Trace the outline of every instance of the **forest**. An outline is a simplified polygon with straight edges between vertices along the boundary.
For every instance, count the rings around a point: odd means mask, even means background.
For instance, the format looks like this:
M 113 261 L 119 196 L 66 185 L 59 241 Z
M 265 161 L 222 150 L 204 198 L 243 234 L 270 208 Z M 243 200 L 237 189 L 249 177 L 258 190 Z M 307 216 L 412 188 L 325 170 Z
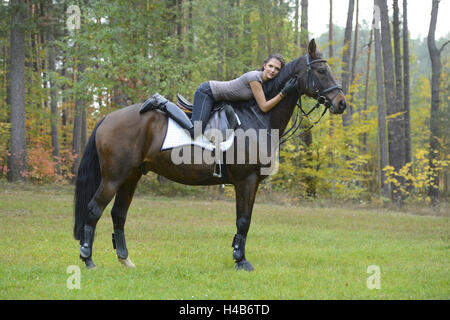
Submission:
M 0 11 L 0 180 L 36 184 L 73 184 L 85 144 L 96 123 L 104 116 L 117 109 L 144 101 L 157 91 L 172 101 L 180 93 L 192 100 L 196 86 L 207 80 L 230 80 L 259 67 L 269 53 L 280 53 L 289 61 L 306 53 L 309 39 L 308 20 L 321 18 L 328 31 L 315 39 L 346 94 L 348 108 L 342 116 L 328 114 L 310 131 L 304 131 L 299 138 L 290 140 L 280 148 L 280 170 L 261 184 L 262 191 L 286 193 L 297 199 L 340 199 L 394 204 L 417 203 L 437 207 L 450 196 L 450 177 L 449 102 L 450 32 L 442 39 L 435 35 L 440 0 L 432 0 L 432 10 L 422 14 L 429 22 L 428 35 L 423 39 L 412 39 L 408 30 L 408 0 L 374 0 L 374 21 L 359 19 L 360 2 L 373 0 L 349 0 L 345 27 L 336 26 L 333 11 L 339 1 L 329 0 L 330 6 L 324 8 L 320 18 L 308 15 L 308 0 L 71 0 L 2 0 Z M 316 101 L 305 97 L 302 102 L 310 109 Z M 158 176 L 149 174 L 146 179 L 159 181 Z

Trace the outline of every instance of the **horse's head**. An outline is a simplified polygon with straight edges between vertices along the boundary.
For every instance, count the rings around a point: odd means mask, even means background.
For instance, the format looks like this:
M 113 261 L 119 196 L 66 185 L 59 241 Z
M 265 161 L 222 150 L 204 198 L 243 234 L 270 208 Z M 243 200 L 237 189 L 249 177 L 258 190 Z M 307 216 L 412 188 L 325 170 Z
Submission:
M 341 88 L 338 84 L 326 60 L 322 59 L 321 55 L 317 49 L 314 38 L 309 42 L 308 53 L 305 55 L 306 59 L 306 72 L 304 69 L 298 75 L 300 89 L 308 96 L 316 99 L 321 103 L 328 107 L 331 113 L 335 114 L 339 114 L 343 113 L 346 107 L 346 103 L 345 96 Z

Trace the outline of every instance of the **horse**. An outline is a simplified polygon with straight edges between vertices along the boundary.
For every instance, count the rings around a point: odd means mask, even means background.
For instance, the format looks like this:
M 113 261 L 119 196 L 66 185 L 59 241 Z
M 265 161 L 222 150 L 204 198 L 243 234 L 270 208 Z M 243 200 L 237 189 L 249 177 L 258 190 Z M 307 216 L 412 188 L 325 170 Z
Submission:
M 85 147 L 76 178 L 73 234 L 75 239 L 80 241 L 80 256 L 88 269 L 97 267 L 92 258 L 95 228 L 105 208 L 115 196 L 115 200 L 111 212 L 113 227 L 113 243 L 119 262 L 128 267 L 135 267 L 128 254 L 124 229 L 128 211 L 138 182 L 144 173 L 151 171 L 179 183 L 191 185 L 206 185 L 231 184 L 235 186 L 236 202 L 236 233 L 232 241 L 233 255 L 236 270 L 253 271 L 254 267 L 245 256 L 246 240 L 250 225 L 255 198 L 260 182 L 269 175 L 262 170 L 264 165 L 261 161 L 240 163 L 225 163 L 223 167 L 224 175 L 215 175 L 216 163 L 174 163 L 170 150 L 161 150 L 165 133 L 168 125 L 168 117 L 165 113 L 155 110 L 140 114 L 139 109 L 142 104 L 135 104 L 117 110 L 110 113 L 97 123 Z M 254 100 L 242 102 L 229 102 L 240 119 L 242 130 L 255 129 L 277 130 L 282 134 L 285 130 L 297 104 L 303 94 L 316 99 L 334 114 L 342 114 L 346 107 L 345 97 L 330 68 L 319 52 L 314 39 L 309 42 L 307 53 L 287 63 L 276 78 L 263 84 L 263 89 L 268 100 L 276 95 L 290 78 L 297 77 L 297 91 L 291 92 L 269 112 L 262 113 Z M 250 155 L 249 142 L 244 143 L 244 150 L 237 150 L 236 140 L 231 148 L 236 153 Z M 200 147 L 190 146 L 194 152 Z

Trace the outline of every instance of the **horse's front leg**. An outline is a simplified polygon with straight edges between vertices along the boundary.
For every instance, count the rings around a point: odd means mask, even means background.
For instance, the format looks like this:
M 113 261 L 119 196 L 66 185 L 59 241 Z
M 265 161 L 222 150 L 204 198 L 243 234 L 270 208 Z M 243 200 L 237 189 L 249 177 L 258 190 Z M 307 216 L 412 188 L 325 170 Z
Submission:
M 251 271 L 254 269 L 251 263 L 245 258 L 245 248 L 247 235 L 250 225 L 253 206 L 256 194 L 259 184 L 259 180 L 257 174 L 252 174 L 243 181 L 235 184 L 236 200 L 236 220 L 237 232 L 234 237 L 232 245 L 233 249 L 233 258 L 236 263 L 236 270 L 242 270 Z

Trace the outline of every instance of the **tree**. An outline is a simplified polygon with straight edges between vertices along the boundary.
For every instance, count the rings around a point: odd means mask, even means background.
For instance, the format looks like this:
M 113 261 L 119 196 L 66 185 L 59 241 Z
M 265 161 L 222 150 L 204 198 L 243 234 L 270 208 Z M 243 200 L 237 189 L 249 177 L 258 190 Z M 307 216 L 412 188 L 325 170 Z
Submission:
M 26 139 L 25 116 L 25 36 L 24 27 L 26 14 L 24 1 L 18 0 L 11 0 L 10 5 L 13 13 L 11 25 L 10 73 L 10 79 L 9 100 L 11 108 L 10 152 L 8 163 L 8 180 L 13 181 L 26 180 L 27 163 L 26 162 Z
M 355 28 L 354 33 L 353 50 L 352 61 L 351 65 L 350 78 L 350 85 L 353 85 L 355 81 L 356 71 L 356 63 L 358 59 L 358 48 L 359 26 L 359 0 L 356 0 L 356 7 Z M 354 111 L 353 107 L 354 101 L 354 92 L 351 92 L 349 100 L 348 98 L 349 104 L 349 109 L 347 112 L 347 116 L 345 117 L 345 121 L 347 125 L 351 123 L 352 121 Z
M 408 150 L 409 139 L 407 135 L 407 122 L 409 124 L 409 112 L 405 109 L 403 85 L 403 79 L 404 75 L 402 72 L 401 46 L 400 31 L 400 26 L 399 9 L 398 0 L 393 0 L 393 34 L 394 54 L 395 76 L 395 85 L 396 99 L 397 103 L 402 106 L 402 113 L 401 118 L 402 122 L 404 146 L 404 158 L 403 162 L 405 164 L 411 161 L 411 157 L 408 154 Z
M 299 15 L 300 5 L 299 1 L 301 0 L 295 0 L 294 15 L 294 42 L 296 46 L 298 46 L 300 38 L 299 27 Z
M 58 174 L 60 173 L 60 165 L 59 161 L 60 153 L 59 145 L 58 128 L 58 120 L 59 118 L 57 106 L 57 91 L 56 82 L 54 78 L 56 74 L 56 61 L 55 36 L 56 32 L 55 27 L 55 13 L 53 5 L 51 0 L 49 0 L 48 5 L 52 20 L 51 21 L 50 29 L 48 32 L 49 50 L 48 57 L 49 71 L 52 73 L 49 80 L 50 86 L 50 95 L 51 117 L 51 131 L 52 149 L 52 153 L 55 159 L 57 159 L 57 165 L 56 169 Z
M 333 58 L 334 54 L 334 39 L 333 20 L 333 1 L 331 0 L 329 0 L 330 11 L 329 18 L 329 28 L 328 37 L 329 45 L 328 43 L 329 51 L 329 57 L 330 59 Z
M 370 71 L 371 59 L 373 31 L 373 26 L 372 26 L 369 37 L 368 50 L 366 69 L 365 86 L 364 93 L 363 114 L 363 118 L 366 122 L 367 120 L 367 109 L 368 107 L 369 89 Z M 367 133 L 363 133 L 363 147 L 366 152 L 367 150 Z
M 300 37 L 301 37 L 300 41 L 300 45 L 303 50 L 304 53 L 307 53 L 308 43 L 309 43 L 308 24 L 308 0 L 301 0 L 301 23 L 300 28 L 301 26 L 300 33 Z
M 308 22 L 308 0 L 301 0 L 301 30 L 300 34 L 301 38 L 300 45 L 304 53 L 307 53 L 309 41 Z M 311 130 L 308 130 L 301 135 L 301 139 L 303 143 L 306 147 L 306 157 L 305 159 L 307 163 L 304 163 L 305 167 L 309 167 L 312 160 L 312 154 L 310 148 L 313 142 L 313 138 Z M 307 196 L 316 196 L 316 190 L 314 178 L 312 175 L 306 175 L 304 179 L 305 183 L 307 187 Z M 310 125 L 307 123 L 307 119 L 303 119 L 305 123 L 302 124 L 302 129 L 305 130 Z
M 400 26 L 399 11 L 398 0 L 393 0 L 393 34 L 394 54 L 395 76 L 395 86 L 396 96 L 397 102 L 403 105 L 403 97 L 402 76 L 402 65 L 400 48 L 401 44 L 400 35 Z
M 74 83 L 78 90 L 77 91 L 75 105 L 73 124 L 73 132 L 72 149 L 76 157 L 72 168 L 72 172 L 75 178 L 76 177 L 81 159 L 81 156 L 84 149 L 83 139 L 83 131 L 86 132 L 85 121 L 83 124 L 83 119 L 85 116 L 85 100 L 83 96 L 79 91 L 80 90 L 81 76 L 84 72 L 85 68 L 84 62 L 78 62 L 74 67 Z
M 439 176 L 437 172 L 435 172 L 436 162 L 439 158 L 440 150 L 440 141 L 439 110 L 440 106 L 439 95 L 442 69 L 442 65 L 440 60 L 440 56 L 443 49 L 449 42 L 444 43 L 440 49 L 437 48 L 435 40 L 435 34 L 439 5 L 440 0 L 433 0 L 429 32 L 427 41 L 429 53 L 431 61 L 432 70 L 431 83 L 431 99 L 430 122 L 430 139 L 429 164 L 431 171 L 431 183 L 428 191 L 428 195 L 431 199 L 432 205 L 437 206 L 439 203 Z
M 331 65 L 333 65 L 334 49 L 334 39 L 333 18 L 333 0 L 329 0 L 329 28 L 328 35 L 329 63 Z M 334 127 L 334 122 L 333 118 L 330 118 L 330 126 L 329 135 L 331 136 L 333 135 Z
M 356 11 L 355 26 L 354 35 L 353 52 L 351 68 L 351 79 L 350 84 L 354 84 L 353 83 L 355 79 L 356 67 L 356 63 L 358 56 L 357 48 L 358 46 L 359 26 L 359 0 L 356 0 Z M 353 99 L 353 94 L 352 97 Z
M 377 3 L 380 9 L 381 33 L 381 44 L 383 56 L 384 82 L 386 103 L 387 107 L 388 125 L 389 163 L 394 169 L 397 174 L 404 165 L 404 144 L 403 115 L 402 111 L 403 107 L 397 100 L 394 88 L 394 69 L 389 22 L 387 0 L 378 0 Z M 393 201 L 398 205 L 402 205 L 403 197 L 399 186 L 403 183 L 401 178 L 397 183 L 392 184 L 392 192 L 391 196 Z
M 403 0 L 403 88 L 404 92 L 403 97 L 405 117 L 405 123 L 404 121 L 405 129 L 405 163 L 410 163 L 412 159 L 411 154 L 411 147 L 410 112 L 410 85 L 409 62 L 409 37 L 408 30 L 407 7 L 407 0 Z
M 354 6 L 354 0 L 349 0 L 349 4 L 344 39 L 344 44 L 342 58 L 343 67 L 342 72 L 342 86 L 344 94 L 347 94 L 349 89 L 350 83 L 350 63 L 351 43 L 352 29 Z M 344 126 L 348 126 L 350 124 L 353 112 L 351 105 L 348 105 L 346 110 L 343 116 L 343 120 Z
M 377 89 L 378 121 L 379 161 L 379 174 L 382 193 L 384 197 L 389 198 L 389 185 L 386 181 L 386 177 L 383 171 L 388 165 L 388 149 L 386 133 L 386 109 L 384 97 L 382 66 L 381 43 L 379 25 L 375 25 L 376 20 L 374 18 L 373 22 L 374 26 L 373 27 L 375 47 Z M 374 0 L 374 4 L 377 5 L 377 0 Z

